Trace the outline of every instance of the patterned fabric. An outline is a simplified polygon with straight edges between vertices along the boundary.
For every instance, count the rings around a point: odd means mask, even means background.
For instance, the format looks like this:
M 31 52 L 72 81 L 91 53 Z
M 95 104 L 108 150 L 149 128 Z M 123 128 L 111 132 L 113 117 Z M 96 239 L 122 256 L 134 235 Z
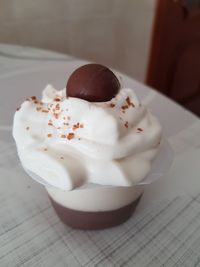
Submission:
M 130 266 L 147 267 L 167 266 L 165 267 L 180 266 L 191 267 L 200 266 L 200 196 L 199 192 L 200 184 L 199 178 L 200 166 L 199 162 L 200 154 L 200 123 L 199 119 L 163 96 L 136 82 L 132 81 L 137 88 L 138 92 L 147 92 L 144 101 L 160 119 L 163 124 L 165 133 L 174 149 L 175 159 L 173 166 L 167 177 L 148 187 L 135 214 L 129 221 L 118 227 L 101 231 L 83 231 L 73 230 L 62 224 L 56 215 L 51 205 L 44 188 L 30 179 L 21 168 L 16 152 L 15 144 L 11 136 L 11 125 L 0 125 L 0 267 L 19 267 L 24 266 L 51 267 L 107 266 Z M 20 71 L 20 59 L 17 66 Z M 26 61 L 26 70 L 28 65 Z M 0 71 L 2 66 L 1 60 Z
M 7 189 L 1 186 L 0 193 L 0 266 L 44 266 L 49 267 L 57 266 L 61 267 L 72 266 L 154 266 L 198 266 L 200 262 L 200 194 L 192 196 L 178 196 L 171 199 L 163 200 L 153 204 L 146 209 L 138 211 L 128 222 L 118 227 L 102 231 L 81 231 L 73 230 L 62 224 L 59 220 L 51 206 L 46 194 L 41 187 L 37 185 L 26 177 L 18 164 L 13 167 L 14 162 L 17 162 L 13 146 L 5 150 L 9 153 L 4 154 L 10 163 L 1 176 L 1 181 L 5 179 L 9 180 Z M 26 182 L 23 188 L 17 188 L 19 176 L 25 178 Z M 5 166 L 5 162 L 1 159 L 0 164 Z M 12 171 L 7 170 L 12 167 Z

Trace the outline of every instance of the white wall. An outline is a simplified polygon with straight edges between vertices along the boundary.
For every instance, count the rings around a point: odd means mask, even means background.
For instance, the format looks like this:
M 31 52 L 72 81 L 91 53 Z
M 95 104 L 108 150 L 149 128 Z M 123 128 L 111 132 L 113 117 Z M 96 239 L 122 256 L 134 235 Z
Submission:
M 0 17 L 0 42 L 5 42 L 47 48 L 58 51 L 71 54 L 108 65 L 116 68 L 134 77 L 139 80 L 144 81 L 146 74 L 152 27 L 152 24 L 155 12 L 155 6 L 156 0 L 61 0 L 57 1 L 53 0 L 1 0 Z

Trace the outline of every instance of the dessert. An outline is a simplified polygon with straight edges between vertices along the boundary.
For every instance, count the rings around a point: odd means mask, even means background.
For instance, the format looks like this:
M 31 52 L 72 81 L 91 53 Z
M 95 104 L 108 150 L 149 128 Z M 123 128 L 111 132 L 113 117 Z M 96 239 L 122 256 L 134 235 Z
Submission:
M 120 84 L 114 73 L 107 68 L 97 64 L 88 64 L 76 70 L 68 80 L 66 89 L 58 90 L 49 85 L 44 89 L 41 102 L 34 96 L 25 100 L 15 114 L 13 128 L 13 135 L 16 142 L 19 157 L 24 168 L 33 178 L 37 177 L 45 185 L 52 203 L 61 220 L 72 227 L 82 229 L 101 229 L 117 225 L 127 220 L 132 214 L 143 192 L 142 182 L 151 170 L 151 165 L 159 150 L 162 134 L 161 126 L 157 119 L 140 103 L 133 90 L 128 88 L 120 88 Z

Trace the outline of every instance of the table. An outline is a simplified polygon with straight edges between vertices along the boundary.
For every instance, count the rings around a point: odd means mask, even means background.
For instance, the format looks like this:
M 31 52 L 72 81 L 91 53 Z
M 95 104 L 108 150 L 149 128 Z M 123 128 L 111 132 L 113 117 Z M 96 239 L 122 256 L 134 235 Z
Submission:
M 163 126 L 165 134 L 174 150 L 175 159 L 172 167 L 166 177 L 148 186 L 134 216 L 127 223 L 115 228 L 98 232 L 72 230 L 62 224 L 54 213 L 43 187 L 33 181 L 24 173 L 19 164 L 14 143 L 11 135 L 12 119 L 15 106 L 22 101 L 26 88 L 40 92 L 47 82 L 51 82 L 61 87 L 64 82 L 66 69 L 70 66 L 74 67 L 84 62 L 69 56 L 47 51 L 24 47 L 0 44 L 0 86 L 2 96 L 0 100 L 0 201 L 0 266 L 87 266 L 196 266 L 200 266 L 200 142 L 200 122 L 198 118 L 161 94 L 126 76 L 127 81 L 143 99 L 144 103 L 158 116 Z M 30 80 L 37 81 L 37 88 L 29 84 Z M 59 75 L 54 77 L 55 69 Z M 22 95 L 20 90 L 24 90 Z

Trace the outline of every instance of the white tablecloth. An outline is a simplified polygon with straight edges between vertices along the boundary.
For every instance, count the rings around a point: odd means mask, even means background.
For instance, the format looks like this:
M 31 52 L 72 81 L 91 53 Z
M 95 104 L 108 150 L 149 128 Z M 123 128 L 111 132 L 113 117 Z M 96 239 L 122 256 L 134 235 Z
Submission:
M 0 108 L 0 211 L 0 266 L 85 266 L 194 266 L 200 266 L 200 149 L 200 122 L 198 118 L 170 100 L 136 81 L 132 81 L 138 91 L 147 92 L 144 101 L 160 119 L 166 135 L 174 150 L 175 158 L 173 165 L 167 177 L 149 185 L 135 214 L 128 222 L 118 227 L 102 231 L 81 231 L 73 230 L 63 225 L 55 214 L 43 188 L 25 175 L 19 164 L 14 143 L 11 137 L 11 119 L 13 115 L 7 108 L 6 101 L 14 101 L 18 96 L 17 88 L 9 97 L 4 97 L 14 76 L 35 71 L 39 68 L 44 70 L 50 66 L 49 74 L 51 78 L 51 69 L 53 65 L 63 69 L 64 65 L 76 63 L 76 59 L 48 51 L 5 45 L 0 45 L 0 87 L 1 91 Z

